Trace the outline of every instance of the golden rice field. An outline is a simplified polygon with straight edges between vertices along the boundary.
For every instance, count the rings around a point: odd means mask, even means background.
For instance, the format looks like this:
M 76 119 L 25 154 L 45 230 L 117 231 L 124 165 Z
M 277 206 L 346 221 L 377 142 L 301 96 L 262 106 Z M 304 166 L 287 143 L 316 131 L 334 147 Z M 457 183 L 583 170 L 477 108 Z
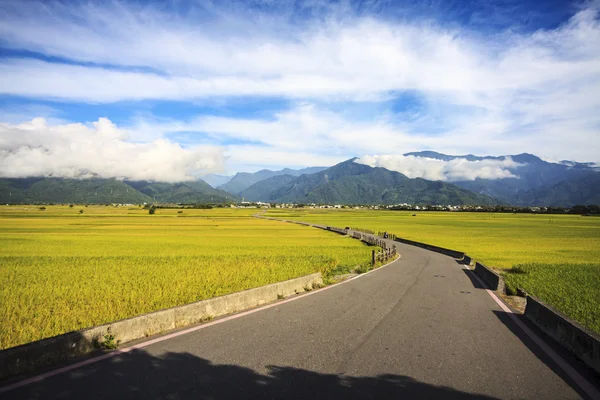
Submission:
M 509 289 L 523 288 L 592 330 L 600 334 L 600 217 L 589 217 L 577 215 L 560 215 L 448 212 L 416 212 L 377 210 L 330 209 L 272 209 L 266 214 L 272 217 L 326 224 L 341 227 L 348 226 L 393 233 L 400 237 L 461 251 L 486 265 L 503 271 Z
M 175 210 L 158 210 L 152 215 L 138 207 L 88 206 L 49 206 L 43 211 L 36 206 L 0 206 L 0 349 L 6 348 L 71 331 L 157 310 L 297 277 L 319 271 L 327 275 L 335 269 L 339 272 L 370 264 L 370 249 L 359 241 L 309 227 L 254 218 L 255 209 L 249 209 Z
M 377 210 L 291 209 L 270 209 L 266 215 L 273 217 L 327 224 L 340 227 L 350 226 L 394 233 L 399 237 L 423 242 L 464 252 L 487 265 L 502 269 L 509 268 L 516 264 L 536 262 L 545 263 L 559 263 L 582 264 L 600 262 L 600 217 L 585 217 L 577 215 L 559 215 L 451 212 L 417 212 Z

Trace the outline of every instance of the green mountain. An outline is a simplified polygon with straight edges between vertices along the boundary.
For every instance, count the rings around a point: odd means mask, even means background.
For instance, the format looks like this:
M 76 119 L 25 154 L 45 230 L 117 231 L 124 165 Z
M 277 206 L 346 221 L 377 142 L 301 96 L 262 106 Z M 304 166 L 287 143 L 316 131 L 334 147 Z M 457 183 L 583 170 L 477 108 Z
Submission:
M 128 203 L 135 204 L 159 202 L 166 203 L 224 203 L 235 200 L 231 194 L 215 189 L 203 181 L 176 183 L 171 183 L 140 181 L 122 181 L 114 179 L 103 179 L 99 178 L 85 179 L 43 178 L 6 178 L 0 180 L 0 203 L 86 203 L 93 204 L 116 203 Z
M 400 203 L 421 204 L 434 204 L 453 205 L 472 204 L 489 205 L 496 204 L 497 200 L 485 195 L 476 194 L 451 184 L 429 181 L 422 179 L 409 179 L 405 175 L 382 168 L 373 168 L 366 165 L 355 163 L 352 159 L 336 165 L 326 170 L 310 175 L 303 175 L 269 194 L 269 198 L 276 202 L 283 203 L 291 202 L 300 203 L 357 204 L 396 204 Z
M 210 185 L 203 181 L 199 180 L 191 182 L 170 183 L 145 181 L 126 181 L 127 184 L 142 193 L 150 197 L 154 201 L 166 203 L 227 203 L 237 198 L 226 192 L 212 188 Z
M 264 169 L 254 173 L 250 173 L 242 172 L 238 173 L 225 184 L 218 186 L 218 189 L 220 189 L 235 195 L 240 195 L 242 191 L 260 181 L 276 176 L 283 175 L 300 176 L 304 174 L 311 174 L 325 170 L 328 167 L 311 167 L 297 170 L 287 168 L 277 171 L 273 171 L 266 169 Z
M 571 179 L 565 180 L 549 187 L 538 188 L 530 190 L 523 194 L 518 199 L 518 203 L 524 205 L 530 205 L 532 204 L 540 206 L 557 207 L 571 207 L 577 205 L 600 205 L 600 173 L 592 172 L 586 174 L 576 179 Z
M 121 181 L 113 179 L 101 179 L 97 178 L 87 179 L 41 178 L 9 178 L 0 180 L 0 203 L 128 203 L 137 204 L 153 201 L 148 197 Z
M 5 179 L 0 179 L 0 203 L 22 203 L 26 202 L 26 195 L 25 190 L 30 184 L 26 183 L 32 179 Z

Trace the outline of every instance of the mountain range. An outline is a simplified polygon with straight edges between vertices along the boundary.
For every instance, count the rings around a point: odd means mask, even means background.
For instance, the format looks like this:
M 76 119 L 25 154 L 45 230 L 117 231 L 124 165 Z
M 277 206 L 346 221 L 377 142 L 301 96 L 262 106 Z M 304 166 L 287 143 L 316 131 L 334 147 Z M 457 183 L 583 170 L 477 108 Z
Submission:
M 226 203 L 239 200 L 238 198 L 228 193 L 213 188 L 205 182 L 201 181 L 193 182 L 169 183 L 142 181 L 123 181 L 112 179 L 93 178 L 89 179 L 71 179 L 47 177 L 49 178 L 6 178 L 0 179 L 0 203 L 90 203 L 94 204 L 121 203 L 139 204 L 160 202 L 165 203 Z
M 547 162 L 534 155 L 525 153 L 516 155 L 495 157 L 491 156 L 479 157 L 471 154 L 459 156 L 448 155 L 430 151 L 403 154 L 407 156 L 421 157 L 447 161 L 458 159 L 464 159 L 468 161 L 478 161 L 489 160 L 504 161 L 509 157 L 519 165 L 514 167 L 504 167 L 518 178 L 464 180 L 451 183 L 473 192 L 493 197 L 503 203 L 520 206 L 557 206 L 568 207 L 578 204 L 597 204 L 597 199 L 600 194 L 600 186 L 586 186 L 596 180 L 600 174 L 594 163 L 581 163 L 565 160 L 558 163 Z
M 302 175 L 296 179 L 285 178 L 278 176 L 259 182 L 244 191 L 247 195 L 252 190 L 258 194 L 257 186 L 269 188 L 270 192 L 254 198 L 258 200 L 280 203 L 317 203 L 340 204 L 396 204 L 400 203 L 421 204 L 476 204 L 489 205 L 497 203 L 491 197 L 474 193 L 451 184 L 428 181 L 420 178 L 410 179 L 400 173 L 382 168 L 375 168 L 354 162 L 354 158 L 317 173 Z
M 468 161 L 496 160 L 503 161 L 510 157 L 514 163 L 505 163 L 512 176 L 499 179 L 460 180 L 451 182 L 431 181 L 419 178 L 411 179 L 401 173 L 380 167 L 371 167 L 351 159 L 330 167 L 313 167 L 301 169 L 263 170 L 253 173 L 241 172 L 232 177 L 221 175 L 205 176 L 215 187 L 202 180 L 174 183 L 93 178 L 89 179 L 75 179 L 48 177 L 26 178 L 0 178 L 0 203 L 187 203 L 229 203 L 243 200 L 279 203 L 362 204 L 427 204 L 458 205 L 466 204 L 570 207 L 579 204 L 600 204 L 600 172 L 595 164 L 570 161 L 548 162 L 530 154 L 503 156 L 450 155 L 429 151 L 403 154 L 413 157 L 446 161 L 461 159 Z
M 310 167 L 297 170 L 286 168 L 281 170 L 275 171 L 264 169 L 254 173 L 239 172 L 225 184 L 218 186 L 218 188 L 232 194 L 239 195 L 244 190 L 258 182 L 275 176 L 284 175 L 288 175 L 296 177 L 306 174 L 313 174 L 327 169 L 327 167 Z

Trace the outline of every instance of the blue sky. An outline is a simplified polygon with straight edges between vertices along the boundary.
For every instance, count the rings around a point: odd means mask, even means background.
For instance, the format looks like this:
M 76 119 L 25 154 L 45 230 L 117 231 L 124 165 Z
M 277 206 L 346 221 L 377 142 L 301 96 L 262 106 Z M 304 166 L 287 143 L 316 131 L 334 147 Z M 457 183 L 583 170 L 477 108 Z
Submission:
M 497 155 L 530 152 L 549 160 L 600 161 L 600 28 L 597 2 L 565 1 L 318 1 L 120 1 L 5 1 L 0 2 L 0 168 L 3 176 L 51 175 L 64 176 L 101 175 L 175 181 L 213 172 L 222 173 L 333 164 L 355 156 L 398 156 L 407 152 L 428 149 L 455 154 Z

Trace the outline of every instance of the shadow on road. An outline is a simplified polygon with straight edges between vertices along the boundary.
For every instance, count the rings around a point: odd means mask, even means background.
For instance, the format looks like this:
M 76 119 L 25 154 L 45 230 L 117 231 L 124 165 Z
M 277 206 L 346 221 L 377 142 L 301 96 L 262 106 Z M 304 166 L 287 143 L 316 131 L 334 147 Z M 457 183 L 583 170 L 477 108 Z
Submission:
M 482 289 L 487 289 L 487 287 L 483 286 L 475 276 L 473 271 L 472 270 L 462 269 L 462 270 L 466 275 L 469 279 L 475 288 Z M 457 263 L 461 264 L 458 260 Z
M 509 330 L 514 335 L 541 361 L 566 382 L 584 398 L 587 398 L 581 391 L 576 383 L 558 366 L 556 362 L 543 351 L 517 324 L 508 313 L 503 311 L 491 310 L 494 314 Z M 600 380 L 592 373 L 564 349 L 536 327 L 521 314 L 514 313 L 514 316 L 540 338 L 590 382 L 598 388 L 600 385 Z M 472 270 L 463 269 L 463 271 L 469 279 L 474 287 L 478 289 L 486 289 L 475 276 Z
M 491 397 L 458 391 L 451 388 L 426 384 L 406 376 L 392 375 L 382 375 L 375 377 L 352 377 L 321 373 L 283 366 L 267 366 L 265 375 L 250 369 L 233 365 L 219 365 L 187 353 L 167 353 L 161 357 L 155 357 L 143 351 L 138 350 L 19 389 L 7 394 L 13 398 L 59 398 L 112 399 L 135 398 L 181 399 L 382 399 L 492 399 Z
M 537 345 L 515 322 L 509 314 L 503 311 L 492 310 L 495 315 L 535 356 L 566 382 L 584 398 L 588 398 L 579 388 L 579 386 L 558 366 L 556 362 Z M 552 339 L 542 332 L 529 321 L 521 314 L 512 314 L 533 332 L 575 369 L 589 382 L 597 388 L 600 387 L 600 378 L 593 372 L 587 368 L 584 364 L 577 360 Z

